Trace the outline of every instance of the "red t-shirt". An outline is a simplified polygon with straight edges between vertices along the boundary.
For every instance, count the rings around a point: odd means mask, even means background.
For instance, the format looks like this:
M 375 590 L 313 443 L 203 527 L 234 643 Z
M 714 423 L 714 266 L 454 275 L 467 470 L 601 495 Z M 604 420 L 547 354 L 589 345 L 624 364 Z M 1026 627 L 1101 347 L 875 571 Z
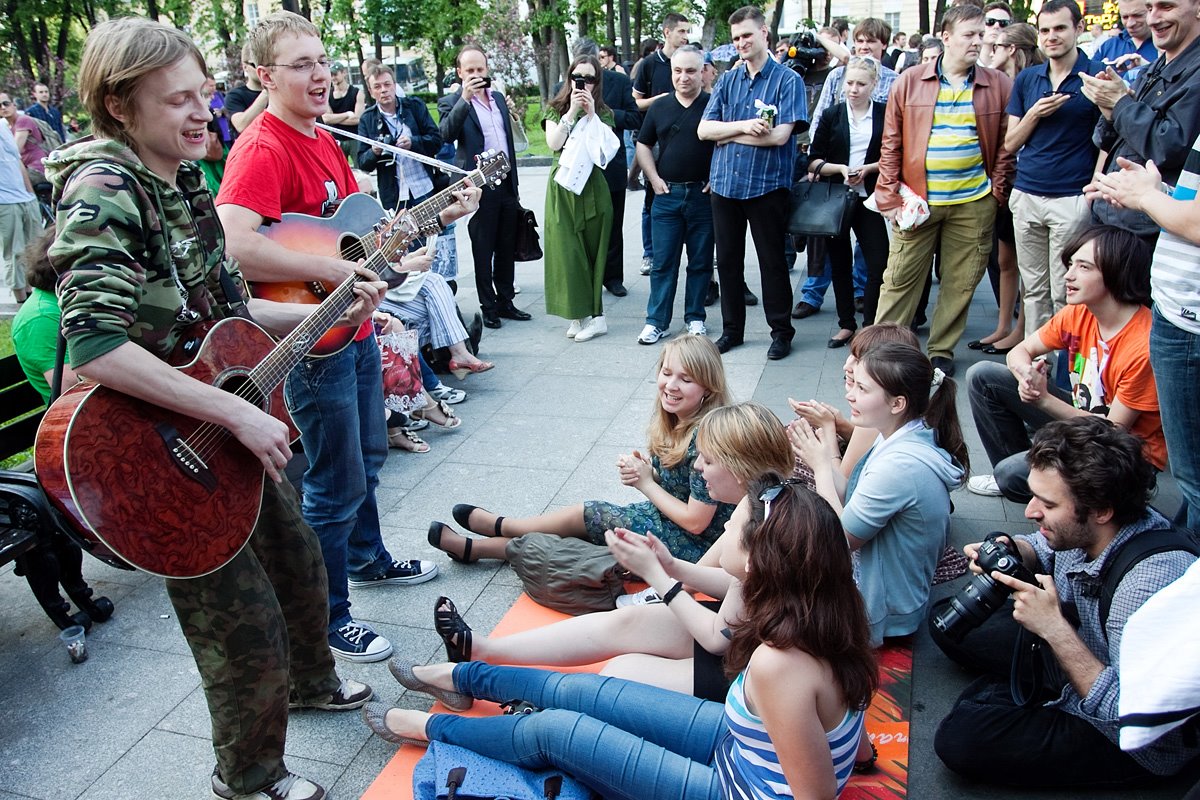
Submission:
M 357 184 L 343 153 L 330 134 L 318 128 L 315 139 L 304 135 L 267 111 L 259 115 L 238 137 L 228 156 L 216 205 L 234 204 L 253 210 L 269 222 L 279 221 L 281 213 L 300 213 L 318 216 L 326 214 L 334 202 L 357 190 Z
M 267 111 L 261 114 L 240 134 L 229 152 L 216 204 L 232 204 L 251 209 L 269 222 L 279 222 L 282 213 L 300 213 L 315 216 L 327 216 L 335 202 L 357 191 L 357 182 L 341 149 L 328 132 L 317 129 L 315 138 L 310 138 Z M 368 337 L 372 329 L 368 320 L 358 332 L 356 341 Z
M 1077 408 L 1104 414 L 1115 400 L 1139 413 L 1130 431 L 1144 441 L 1146 457 L 1160 470 L 1165 468 L 1167 459 L 1155 382 L 1149 359 L 1149 337 L 1152 317 L 1149 308 L 1140 307 L 1128 323 L 1107 342 L 1101 338 L 1098 321 L 1085 305 L 1069 305 L 1055 315 L 1038 331 L 1043 344 L 1051 350 L 1068 350 L 1073 403 Z

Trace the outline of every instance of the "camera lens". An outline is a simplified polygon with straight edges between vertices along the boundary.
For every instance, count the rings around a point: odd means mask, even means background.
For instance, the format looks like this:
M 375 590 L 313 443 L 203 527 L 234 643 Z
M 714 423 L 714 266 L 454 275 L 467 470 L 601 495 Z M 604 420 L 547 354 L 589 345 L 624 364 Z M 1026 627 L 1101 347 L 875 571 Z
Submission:
M 998 583 L 987 575 L 975 575 L 960 591 L 941 612 L 936 615 L 933 621 L 935 627 L 954 642 L 961 642 L 965 635 L 985 622 L 1005 601 L 1010 593 L 1008 587 Z

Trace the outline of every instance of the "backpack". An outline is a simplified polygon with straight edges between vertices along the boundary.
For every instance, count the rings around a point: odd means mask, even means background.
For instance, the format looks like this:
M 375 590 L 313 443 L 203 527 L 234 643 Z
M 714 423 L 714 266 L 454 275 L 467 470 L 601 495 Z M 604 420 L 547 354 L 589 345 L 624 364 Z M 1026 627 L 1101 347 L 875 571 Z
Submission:
M 1100 572 L 1100 578 L 1102 583 L 1099 607 L 1101 629 L 1107 641 L 1107 622 L 1113 598 L 1122 580 L 1129 571 L 1144 559 L 1160 553 L 1181 550 L 1200 557 L 1200 537 L 1188 529 L 1171 527 L 1146 531 L 1130 539 L 1108 558 Z
M 44 148 L 48 153 L 63 145 L 63 139 L 51 125 L 43 120 L 30 116 L 37 124 L 43 138 Z

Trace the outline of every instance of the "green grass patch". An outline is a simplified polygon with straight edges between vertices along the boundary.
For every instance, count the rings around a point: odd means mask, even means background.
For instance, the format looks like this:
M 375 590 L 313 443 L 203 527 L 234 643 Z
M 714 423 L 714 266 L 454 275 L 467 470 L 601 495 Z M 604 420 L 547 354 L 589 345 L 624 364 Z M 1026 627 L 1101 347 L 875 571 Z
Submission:
M 5 357 L 14 353 L 11 334 L 12 323 L 11 319 L 0 319 L 0 358 Z
M 517 156 L 543 156 L 548 157 L 552 155 L 551 151 L 545 141 L 545 133 L 541 124 L 542 108 L 540 102 L 533 100 L 529 103 L 524 120 L 524 125 L 530 148 Z M 427 103 L 427 107 L 434 119 L 438 119 L 436 103 Z

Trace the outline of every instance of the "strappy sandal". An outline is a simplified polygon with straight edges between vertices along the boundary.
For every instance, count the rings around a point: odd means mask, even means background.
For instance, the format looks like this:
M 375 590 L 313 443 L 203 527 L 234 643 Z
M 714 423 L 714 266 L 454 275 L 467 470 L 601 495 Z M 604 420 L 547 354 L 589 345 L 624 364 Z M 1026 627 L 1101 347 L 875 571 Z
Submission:
M 434 612 L 435 630 L 444 642 L 448 661 L 455 663 L 471 661 L 472 630 L 464 621 L 451 600 L 445 597 L 438 597 Z
M 876 771 L 878 756 L 878 752 L 873 742 L 870 743 L 871 751 L 871 756 L 867 759 L 860 761 L 855 761 L 852 768 L 854 773 L 859 774 L 869 774 Z
M 413 670 L 415 665 L 409 661 L 396 658 L 390 660 L 388 666 L 391 673 L 398 682 L 407 689 L 431 696 L 453 711 L 464 711 L 473 707 L 474 699 L 469 695 L 455 691 L 441 689 L 423 681 L 416 677 Z
M 542 709 L 524 700 L 514 699 L 498 704 L 503 711 L 503 715 L 512 715 L 517 716 L 528 715 L 542 711 Z
M 386 714 L 392 707 L 382 702 L 373 702 L 363 706 L 362 713 L 364 721 L 375 734 L 389 742 L 400 745 L 413 745 L 419 747 L 427 747 L 429 742 L 399 735 L 390 730 L 386 723 Z
M 429 445 L 414 432 L 400 428 L 393 428 L 388 431 L 388 439 L 389 447 L 415 453 L 428 453 L 431 449 Z
M 428 416 L 429 405 L 421 409 L 414 410 L 411 414 L 412 418 L 418 420 L 422 420 L 447 430 L 458 428 L 462 423 L 462 419 L 456 416 L 449 406 L 443 401 L 436 401 L 433 405 L 444 417 L 444 422 L 441 422 Z
M 479 507 L 467 504 L 456 504 L 452 510 L 452 516 L 459 525 L 463 528 L 477 534 L 490 537 L 502 537 L 502 523 L 505 518 L 504 516 L 497 516 L 494 526 L 494 530 L 490 533 L 473 529 L 469 523 L 469 518 L 472 511 L 479 510 L 487 511 Z
M 448 555 L 452 561 L 463 563 L 475 563 L 476 559 L 471 556 L 472 545 L 473 541 L 467 537 L 463 537 L 464 545 L 462 555 L 456 555 L 441 544 L 441 538 L 443 531 L 449 527 L 442 522 L 434 520 L 430 525 L 427 534 L 427 540 L 432 546 Z

